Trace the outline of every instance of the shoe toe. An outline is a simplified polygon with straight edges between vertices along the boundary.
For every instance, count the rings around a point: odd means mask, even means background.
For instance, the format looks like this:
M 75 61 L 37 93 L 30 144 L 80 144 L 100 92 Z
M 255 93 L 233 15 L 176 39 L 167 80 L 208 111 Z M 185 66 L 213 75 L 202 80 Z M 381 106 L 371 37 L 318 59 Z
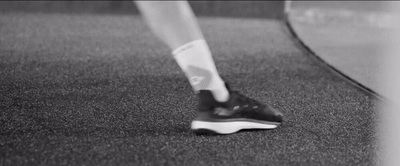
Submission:
M 265 117 L 268 117 L 268 120 L 273 122 L 277 122 L 281 123 L 283 120 L 283 113 L 276 109 L 271 107 L 272 106 L 267 106 L 264 110 L 264 114 L 265 112 L 267 116 Z
M 277 122 L 282 122 L 283 120 L 283 113 L 279 112 L 275 115 L 276 119 Z

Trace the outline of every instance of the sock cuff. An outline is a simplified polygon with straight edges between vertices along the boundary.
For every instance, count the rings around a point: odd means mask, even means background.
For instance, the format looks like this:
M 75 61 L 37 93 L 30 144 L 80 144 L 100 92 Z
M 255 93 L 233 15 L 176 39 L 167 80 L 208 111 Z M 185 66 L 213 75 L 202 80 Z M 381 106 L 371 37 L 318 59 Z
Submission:
M 181 46 L 180 46 L 172 51 L 172 54 L 175 56 L 182 52 L 183 51 L 184 51 L 191 48 L 197 46 L 195 45 L 200 45 L 200 48 L 203 44 L 204 45 L 207 47 L 207 44 L 205 40 L 203 39 L 197 39 L 199 40 L 195 40 L 187 43 Z

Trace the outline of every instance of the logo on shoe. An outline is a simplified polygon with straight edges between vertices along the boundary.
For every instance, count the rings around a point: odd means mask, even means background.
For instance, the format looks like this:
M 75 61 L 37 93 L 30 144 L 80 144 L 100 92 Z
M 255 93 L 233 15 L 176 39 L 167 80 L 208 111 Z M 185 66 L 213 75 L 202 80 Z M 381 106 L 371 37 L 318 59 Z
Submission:
M 234 114 L 238 108 L 235 109 L 235 106 L 232 110 L 228 109 L 219 107 L 215 108 L 214 109 L 214 114 L 222 116 L 230 116 Z

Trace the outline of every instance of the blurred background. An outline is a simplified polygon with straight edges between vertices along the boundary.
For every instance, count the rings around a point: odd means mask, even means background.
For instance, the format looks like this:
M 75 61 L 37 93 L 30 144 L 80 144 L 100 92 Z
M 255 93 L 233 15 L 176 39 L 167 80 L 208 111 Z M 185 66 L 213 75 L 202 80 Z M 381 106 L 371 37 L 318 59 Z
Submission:
M 12 11 L 35 12 L 46 12 L 69 13 L 82 13 L 105 14 L 138 14 L 138 10 L 132 1 L 0 1 L 0 11 L 7 12 Z M 190 1 L 191 6 L 196 14 L 202 16 L 219 16 L 242 17 L 279 18 L 283 18 L 283 12 L 284 5 L 283 1 L 206 1 Z
M 397 29 L 396 23 L 400 15 L 389 8 L 396 2 L 386 1 L 292 1 L 289 12 L 289 20 L 294 29 L 302 41 L 307 45 L 322 59 L 329 64 L 354 80 L 375 92 L 385 97 L 389 97 L 385 91 L 381 87 L 380 81 L 385 65 L 382 60 L 385 47 Z
M 379 87 L 379 71 L 383 70 L 380 55 L 383 46 L 395 29 L 394 22 L 400 16 L 388 8 L 392 2 L 388 1 L 287 1 L 286 7 L 288 12 L 288 20 L 301 40 L 306 44 L 322 59 L 337 69 L 364 86 L 384 96 L 386 95 Z M 61 13 L 70 13 L 77 14 L 81 13 L 96 14 L 113 14 L 134 15 L 138 15 L 138 10 L 132 1 L 0 1 L 0 12 Z M 197 16 L 221 17 L 266 18 L 271 19 L 284 20 L 284 15 L 285 1 L 191 1 L 190 3 Z

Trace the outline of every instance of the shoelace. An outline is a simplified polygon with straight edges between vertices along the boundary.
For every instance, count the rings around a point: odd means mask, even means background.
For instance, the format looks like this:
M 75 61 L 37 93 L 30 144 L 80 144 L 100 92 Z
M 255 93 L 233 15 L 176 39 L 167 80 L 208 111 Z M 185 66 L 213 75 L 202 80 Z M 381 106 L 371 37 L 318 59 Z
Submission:
M 232 91 L 231 93 L 235 93 L 238 97 L 239 100 L 241 104 L 246 103 L 243 105 L 240 106 L 247 109 L 245 110 L 260 110 L 265 106 L 261 104 L 257 101 L 253 99 L 247 97 L 243 95 L 236 91 Z

